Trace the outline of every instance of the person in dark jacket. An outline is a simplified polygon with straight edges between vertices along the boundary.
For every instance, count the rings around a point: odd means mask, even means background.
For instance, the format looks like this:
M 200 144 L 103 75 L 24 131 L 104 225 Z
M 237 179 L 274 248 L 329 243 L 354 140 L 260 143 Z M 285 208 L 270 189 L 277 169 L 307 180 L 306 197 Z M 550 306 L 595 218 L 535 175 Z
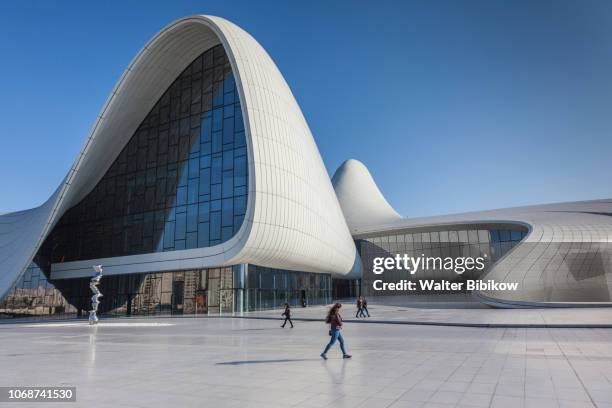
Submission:
M 327 357 L 326 355 L 329 350 L 335 343 L 337 341 L 339 342 L 341 350 L 343 354 L 343 358 L 351 358 L 352 356 L 347 353 L 345 349 L 344 339 L 341 331 L 343 326 L 342 319 L 339 311 L 342 306 L 340 303 L 336 303 L 330 310 L 328 314 L 326 319 L 326 323 L 330 324 L 330 329 L 329 333 L 331 337 L 329 342 L 326 346 L 323 352 L 320 356 L 327 361 Z
M 362 297 L 362 303 L 361 316 L 365 318 L 367 313 L 367 317 L 371 317 L 370 316 L 367 306 L 367 299 L 364 297 Z
M 294 326 L 291 319 L 291 312 L 290 307 L 288 303 L 285 304 L 285 309 L 281 316 L 284 316 L 285 318 L 284 322 L 281 327 L 284 328 L 287 322 L 287 321 L 291 324 L 291 328 L 295 327 Z
M 360 314 L 362 314 L 362 304 L 363 306 L 362 298 L 360 295 L 357 299 L 356 303 L 357 309 L 356 316 L 354 317 L 359 318 Z

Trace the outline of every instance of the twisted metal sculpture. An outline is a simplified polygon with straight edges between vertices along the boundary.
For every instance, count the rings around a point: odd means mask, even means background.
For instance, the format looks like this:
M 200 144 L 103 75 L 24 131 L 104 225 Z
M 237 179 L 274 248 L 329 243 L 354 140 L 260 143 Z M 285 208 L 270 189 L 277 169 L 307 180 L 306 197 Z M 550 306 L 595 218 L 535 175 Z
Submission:
M 94 276 L 90 279 L 90 288 L 93 294 L 91 298 L 92 309 L 89 313 L 89 324 L 93 325 L 97 324 L 98 320 L 97 313 L 98 307 L 100 303 L 99 298 L 103 296 L 97 287 L 100 282 L 102 275 L 103 270 L 102 265 L 94 265 L 93 268 L 95 272 Z

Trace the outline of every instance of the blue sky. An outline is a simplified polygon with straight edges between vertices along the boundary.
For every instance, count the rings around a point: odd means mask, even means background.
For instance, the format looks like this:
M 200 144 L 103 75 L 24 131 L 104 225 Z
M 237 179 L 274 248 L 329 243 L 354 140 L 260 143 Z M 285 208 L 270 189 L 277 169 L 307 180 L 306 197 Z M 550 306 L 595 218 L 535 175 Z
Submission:
M 392 205 L 404 216 L 421 216 L 540 203 L 612 197 L 612 2 L 600 1 L 332 1 L 150 1 L 58 2 L 36 1 L 4 3 L 0 16 L 0 213 L 28 208 L 42 204 L 65 176 L 111 89 L 138 50 L 165 24 L 188 14 L 211 14 L 226 17 L 247 30 L 266 48 L 289 83 L 309 123 L 330 175 L 348 157 L 363 161 Z

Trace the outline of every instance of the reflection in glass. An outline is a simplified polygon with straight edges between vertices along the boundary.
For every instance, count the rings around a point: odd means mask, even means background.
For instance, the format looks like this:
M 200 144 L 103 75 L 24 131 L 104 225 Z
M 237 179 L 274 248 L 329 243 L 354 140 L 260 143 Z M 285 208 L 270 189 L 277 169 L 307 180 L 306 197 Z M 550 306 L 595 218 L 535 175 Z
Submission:
M 176 79 L 151 110 L 99 183 L 85 198 L 62 217 L 43 247 L 50 255 L 52 262 L 62 262 L 212 246 L 229 240 L 239 228 L 246 210 L 248 173 L 246 143 L 240 103 L 230 65 L 222 46 L 218 45 L 207 51 L 192 62 Z
M 372 291 L 372 280 L 381 279 L 379 275 L 373 276 L 367 271 L 372 271 L 373 259 L 377 257 L 391 257 L 407 255 L 411 257 L 474 257 L 486 257 L 485 268 L 482 272 L 475 270 L 459 274 L 441 269 L 428 269 L 427 274 L 428 279 L 462 282 L 468 279 L 476 279 L 485 274 L 490 266 L 506 254 L 520 241 L 525 237 L 527 232 L 525 228 L 518 226 L 512 228 L 486 229 L 478 229 L 475 225 L 473 228 L 437 231 L 409 231 L 391 232 L 387 235 L 372 237 L 362 237 L 355 242 L 360 254 L 364 269 L 363 281 L 361 286 L 364 296 L 376 296 L 393 295 L 393 293 L 384 293 Z M 385 281 L 394 282 L 404 279 L 417 280 L 421 276 L 406 274 L 397 270 L 387 270 L 385 274 Z M 424 294 L 417 291 L 410 294 Z

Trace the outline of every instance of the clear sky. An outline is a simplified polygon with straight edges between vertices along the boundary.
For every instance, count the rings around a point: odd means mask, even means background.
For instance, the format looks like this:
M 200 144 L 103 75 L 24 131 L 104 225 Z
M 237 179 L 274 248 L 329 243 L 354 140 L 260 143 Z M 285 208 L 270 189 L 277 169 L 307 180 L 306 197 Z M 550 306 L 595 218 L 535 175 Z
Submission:
M 114 84 L 136 53 L 159 29 L 176 18 L 192 14 L 211 14 L 226 17 L 251 33 L 269 52 L 288 82 L 309 123 L 330 175 L 348 157 L 363 161 L 392 205 L 404 216 L 422 216 L 541 203 L 612 197 L 612 1 L 382 1 L 222 1 L 77 1 L 73 2 L 25 1 L 3 3 L 0 14 L 0 213 L 37 206 L 50 196 L 69 169 Z

